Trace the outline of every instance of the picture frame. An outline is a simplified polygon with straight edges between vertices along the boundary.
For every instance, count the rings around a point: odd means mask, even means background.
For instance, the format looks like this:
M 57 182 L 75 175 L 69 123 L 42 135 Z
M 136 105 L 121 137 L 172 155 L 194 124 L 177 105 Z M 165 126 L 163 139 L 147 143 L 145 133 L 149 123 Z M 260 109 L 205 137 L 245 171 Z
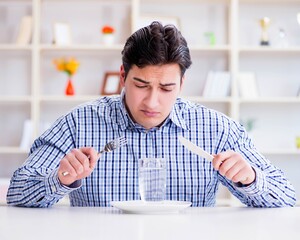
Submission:
M 180 30 L 180 21 L 179 17 L 175 16 L 168 16 L 160 15 L 162 16 L 155 15 L 145 14 L 143 15 L 142 15 L 138 18 L 137 29 L 139 29 L 148 25 L 155 21 L 161 22 L 163 25 L 172 24 L 177 28 Z
M 72 43 L 71 34 L 71 28 L 69 24 L 67 23 L 59 22 L 55 22 L 53 26 L 53 37 L 54 35 L 53 43 L 56 45 L 69 45 Z
M 118 72 L 106 72 L 104 76 L 104 77 L 101 90 L 101 95 L 111 95 L 120 94 L 121 90 L 120 79 L 120 73 Z

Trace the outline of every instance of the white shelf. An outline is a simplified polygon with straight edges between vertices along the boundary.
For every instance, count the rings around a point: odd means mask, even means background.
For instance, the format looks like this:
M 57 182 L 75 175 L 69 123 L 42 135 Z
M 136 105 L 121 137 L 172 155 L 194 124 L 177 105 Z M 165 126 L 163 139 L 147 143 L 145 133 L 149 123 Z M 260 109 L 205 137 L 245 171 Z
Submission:
M 230 47 L 229 45 L 219 45 L 213 46 L 197 45 L 192 45 L 188 47 L 191 49 L 189 50 L 194 51 L 201 51 L 199 52 L 203 51 L 208 52 L 206 51 L 211 52 L 229 52 L 231 48 Z
M 273 149 L 265 149 L 261 151 L 264 155 L 295 155 L 299 157 L 300 157 L 300 149 L 279 149 L 281 150 Z
M 299 3 L 299 0 L 239 0 L 240 3 L 245 3 L 262 4 L 268 3 L 271 4 L 280 4 L 285 3 L 283 4 L 289 3 L 287 4 L 295 3 Z
M 182 96 L 188 99 L 216 109 L 237 120 L 255 117 L 261 125 L 257 128 L 262 132 L 259 137 L 260 142 L 277 141 L 270 150 L 264 147 L 262 153 L 271 158 L 289 159 L 299 167 L 299 150 L 290 148 L 296 135 L 300 135 L 300 97 L 295 97 L 300 85 L 299 79 L 300 73 L 299 61 L 300 53 L 300 25 L 296 23 L 296 14 L 300 8 L 300 0 L 127 0 L 13 0 L 0 0 L 0 11 L 9 16 L 8 21 L 1 24 L 0 39 L 0 63 L 2 67 L 0 79 L 1 83 L 0 96 L 0 133 L 0 162 L 4 167 L 14 165 L 19 167 L 19 162 L 28 152 L 16 147 L 5 146 L 18 146 L 22 135 L 22 125 L 27 118 L 34 122 L 34 137 L 38 136 L 40 122 L 52 121 L 66 109 L 83 102 L 91 101 L 100 97 L 100 86 L 105 71 L 118 71 L 121 63 L 121 53 L 126 39 L 138 24 L 139 16 L 146 14 L 154 16 L 178 16 L 182 33 L 186 38 L 191 52 L 193 64 L 188 71 L 184 84 Z M 269 30 L 273 38 L 279 22 L 288 30 L 288 36 L 293 40 L 288 48 L 269 46 L 258 46 L 261 31 L 256 19 L 269 14 L 276 17 Z M 63 74 L 56 71 L 52 63 L 53 59 L 62 56 L 77 56 L 81 64 L 79 71 L 75 78 L 79 94 L 71 97 L 62 95 L 65 82 Z M 209 70 L 218 71 L 228 71 L 231 76 L 230 96 L 219 98 L 203 98 L 202 93 Z M 239 96 L 238 72 L 254 71 L 258 76 L 258 82 L 263 90 L 258 98 L 243 98 Z M 73 29 L 74 44 L 67 46 L 57 46 L 52 44 L 52 25 L 54 21 L 69 22 Z M 34 21 L 33 42 L 25 47 L 13 43 L 21 17 L 32 13 Z M 100 26 L 108 24 L 118 27 L 116 44 L 107 47 L 101 43 Z M 213 31 L 216 36 L 216 45 L 210 46 L 203 35 L 206 31 Z M 66 6 L 70 6 L 71 11 L 80 12 L 82 7 L 88 7 L 80 15 L 80 19 L 72 17 L 72 13 L 66 14 Z M 235 204 L 232 198 L 219 198 L 217 204 L 226 205 Z M 10 123 L 14 124 L 14 131 L 6 130 Z M 299 176 L 293 176 L 299 182 Z M 275 148 L 284 145 L 283 149 Z
M 110 0 L 42 0 L 40 1 L 49 2 L 54 2 L 58 4 L 60 3 L 67 2 L 74 2 L 72 3 L 76 2 L 80 3 L 85 2 L 89 3 L 90 2 L 97 2 L 102 5 L 107 5 L 118 4 L 122 4 L 126 3 L 127 4 L 131 4 L 129 3 L 133 0 L 113 0 L 113 2 Z M 22 0 L 25 1 L 32 1 L 30 0 Z
M 120 51 L 122 50 L 124 46 L 121 44 L 115 44 L 111 46 L 106 46 L 102 44 L 93 44 L 87 45 L 83 44 L 64 46 L 59 46 L 43 44 L 43 45 L 40 46 L 40 50 L 43 51 Z
M 199 102 L 204 103 L 231 103 L 233 101 L 231 97 L 215 98 L 207 98 L 196 96 L 182 96 L 182 97 L 191 101 Z
M 29 45 L 24 45 L 8 44 L 0 44 L 0 51 L 21 51 L 19 50 L 24 51 L 30 51 L 32 50 L 32 46 L 31 45 L 27 46 Z
M 13 96 L 9 95 L 11 96 L 0 96 L 0 104 L 15 103 L 30 103 L 32 101 L 32 97 L 30 96 Z
M 265 47 L 259 46 L 241 46 L 243 47 L 239 47 L 238 49 L 240 53 L 280 53 L 285 54 L 283 53 L 290 54 L 299 54 L 300 52 L 300 47 L 286 47 L 288 48 L 273 47 L 263 46 Z M 300 26 L 299 27 L 300 29 Z
M 295 104 L 293 103 L 299 104 L 300 102 L 300 97 L 284 97 L 276 98 L 274 97 L 272 98 L 258 97 L 254 99 L 253 98 L 251 99 L 240 98 L 239 101 L 240 103 L 257 104 L 274 104 L 278 103 L 287 104 Z
M 0 154 L 28 154 L 29 150 L 30 149 L 26 150 L 21 149 L 18 147 L 0 147 Z M 1 163 L 1 158 L 0 161 Z
M 41 102 L 50 102 L 58 104 L 58 103 L 62 103 L 62 104 L 66 102 L 80 102 L 91 101 L 96 99 L 102 96 L 98 95 L 89 95 L 87 96 L 41 96 L 40 99 Z

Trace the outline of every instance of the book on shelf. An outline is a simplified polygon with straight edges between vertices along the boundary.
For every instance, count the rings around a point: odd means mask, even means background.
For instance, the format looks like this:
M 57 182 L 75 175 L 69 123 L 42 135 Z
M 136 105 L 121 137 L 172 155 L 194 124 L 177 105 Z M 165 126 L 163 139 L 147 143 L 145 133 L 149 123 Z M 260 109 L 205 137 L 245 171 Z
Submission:
M 22 138 L 20 144 L 20 149 L 24 150 L 28 150 L 30 147 L 32 143 L 33 137 L 33 124 L 31 120 L 28 119 L 24 121 L 23 128 Z
M 254 72 L 242 72 L 238 74 L 238 78 L 239 92 L 241 97 L 248 98 L 255 98 L 259 96 L 257 84 L 256 76 Z
M 21 20 L 18 32 L 18 35 L 16 40 L 16 44 L 21 45 L 25 45 L 30 43 L 31 42 L 32 34 L 32 16 L 23 16 Z
M 230 81 L 231 83 L 230 73 L 226 71 L 209 71 L 207 75 L 207 77 L 203 91 L 203 97 L 213 98 L 222 97 L 226 97 L 229 95 L 230 91 Z

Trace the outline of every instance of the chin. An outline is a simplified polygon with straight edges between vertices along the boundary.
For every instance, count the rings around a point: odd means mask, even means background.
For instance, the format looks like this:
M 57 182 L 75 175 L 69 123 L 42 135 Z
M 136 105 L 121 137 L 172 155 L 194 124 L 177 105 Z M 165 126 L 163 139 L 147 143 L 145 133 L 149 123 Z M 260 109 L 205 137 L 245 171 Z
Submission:
M 145 129 L 149 129 L 148 130 L 153 128 L 157 126 L 157 124 L 151 123 L 152 124 L 148 123 L 141 123 L 141 124 Z

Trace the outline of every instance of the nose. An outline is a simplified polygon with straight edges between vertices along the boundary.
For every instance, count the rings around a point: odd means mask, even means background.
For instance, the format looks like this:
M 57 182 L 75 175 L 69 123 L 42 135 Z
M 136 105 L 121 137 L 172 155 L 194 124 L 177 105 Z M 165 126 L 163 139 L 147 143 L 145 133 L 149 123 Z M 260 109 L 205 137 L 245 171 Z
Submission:
M 145 101 L 146 106 L 150 109 L 154 109 L 158 106 L 159 102 L 159 95 L 158 91 L 157 91 L 153 89 L 151 89 L 148 93 L 146 98 Z

